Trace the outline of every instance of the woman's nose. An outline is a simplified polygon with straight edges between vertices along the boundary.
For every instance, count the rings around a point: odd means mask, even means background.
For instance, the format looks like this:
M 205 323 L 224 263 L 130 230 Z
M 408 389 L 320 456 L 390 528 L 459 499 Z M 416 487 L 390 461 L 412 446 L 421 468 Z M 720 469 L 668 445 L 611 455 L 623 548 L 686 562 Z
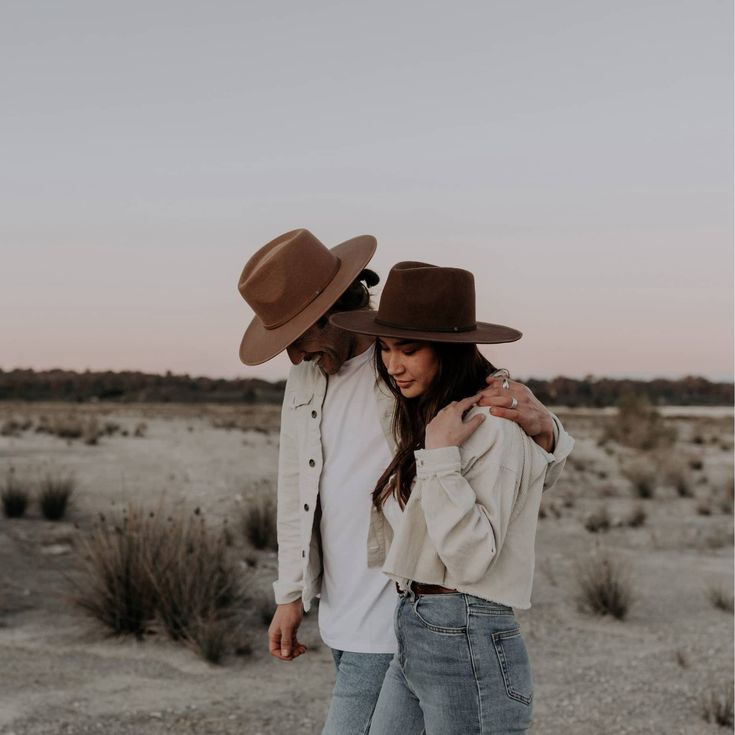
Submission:
M 391 376 L 399 374 L 402 372 L 403 368 L 400 357 L 399 355 L 391 355 L 389 359 L 388 366 L 388 372 Z

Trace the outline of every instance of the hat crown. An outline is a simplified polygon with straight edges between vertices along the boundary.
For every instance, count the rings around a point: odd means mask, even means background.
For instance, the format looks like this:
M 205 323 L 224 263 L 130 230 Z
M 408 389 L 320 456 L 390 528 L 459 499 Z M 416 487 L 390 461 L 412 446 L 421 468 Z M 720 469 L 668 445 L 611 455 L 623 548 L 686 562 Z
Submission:
M 406 261 L 397 264 L 391 269 L 381 296 L 379 307 L 375 320 L 379 324 L 408 330 L 438 332 L 459 332 L 470 331 L 476 327 L 475 286 L 473 273 L 462 269 L 437 266 L 420 262 Z
M 277 328 L 292 319 L 314 300 L 330 283 L 340 267 L 340 258 L 333 253 L 307 229 L 296 229 L 281 235 L 268 243 L 252 256 L 246 264 L 239 281 L 238 288 L 239 292 L 267 329 Z

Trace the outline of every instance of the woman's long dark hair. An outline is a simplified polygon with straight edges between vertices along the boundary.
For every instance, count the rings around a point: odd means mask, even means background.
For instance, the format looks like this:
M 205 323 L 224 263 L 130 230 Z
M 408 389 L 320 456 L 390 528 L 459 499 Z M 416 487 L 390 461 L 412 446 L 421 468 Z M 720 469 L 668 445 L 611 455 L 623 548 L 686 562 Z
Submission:
M 397 447 L 394 457 L 378 481 L 373 492 L 373 503 L 380 510 L 390 495 L 394 493 L 402 508 L 408 500 L 416 473 L 414 451 L 423 447 L 426 426 L 441 409 L 453 401 L 469 397 L 485 386 L 485 378 L 496 369 L 478 350 L 476 344 L 428 342 L 438 360 L 438 372 L 425 394 L 415 398 L 404 398 L 383 363 L 380 346 L 376 345 L 375 356 L 377 372 L 396 399 L 392 422 L 392 429 Z

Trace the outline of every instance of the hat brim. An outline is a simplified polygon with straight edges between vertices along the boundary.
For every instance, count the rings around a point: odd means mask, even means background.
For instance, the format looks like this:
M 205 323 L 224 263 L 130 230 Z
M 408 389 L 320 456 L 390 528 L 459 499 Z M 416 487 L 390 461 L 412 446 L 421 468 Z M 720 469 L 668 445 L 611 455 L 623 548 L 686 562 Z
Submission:
M 244 364 L 254 366 L 266 362 L 276 356 L 292 343 L 329 310 L 369 262 L 377 247 L 377 240 L 371 235 L 362 235 L 350 239 L 330 249 L 332 253 L 340 259 L 340 265 L 336 274 L 325 289 L 298 314 L 282 326 L 272 329 L 267 329 L 259 317 L 255 316 L 246 330 L 241 342 L 239 353 L 240 359 Z
M 330 322 L 336 326 L 346 331 L 379 337 L 386 337 L 423 341 L 459 343 L 496 344 L 518 341 L 522 336 L 522 332 L 506 326 L 482 322 L 477 322 L 476 327 L 470 331 L 452 332 L 435 332 L 423 330 L 405 329 L 397 327 L 386 326 L 376 322 L 377 310 L 361 310 L 334 314 L 330 318 Z

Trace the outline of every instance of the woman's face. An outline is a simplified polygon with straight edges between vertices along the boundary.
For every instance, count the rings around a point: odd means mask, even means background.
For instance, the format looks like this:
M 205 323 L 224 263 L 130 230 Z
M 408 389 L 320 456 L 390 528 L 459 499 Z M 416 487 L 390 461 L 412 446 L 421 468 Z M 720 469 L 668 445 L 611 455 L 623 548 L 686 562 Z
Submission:
M 385 337 L 380 337 L 377 341 L 377 347 L 380 351 L 382 360 L 388 373 L 392 377 L 404 398 L 415 398 L 425 393 L 439 372 L 439 362 L 436 353 L 430 343 Z

